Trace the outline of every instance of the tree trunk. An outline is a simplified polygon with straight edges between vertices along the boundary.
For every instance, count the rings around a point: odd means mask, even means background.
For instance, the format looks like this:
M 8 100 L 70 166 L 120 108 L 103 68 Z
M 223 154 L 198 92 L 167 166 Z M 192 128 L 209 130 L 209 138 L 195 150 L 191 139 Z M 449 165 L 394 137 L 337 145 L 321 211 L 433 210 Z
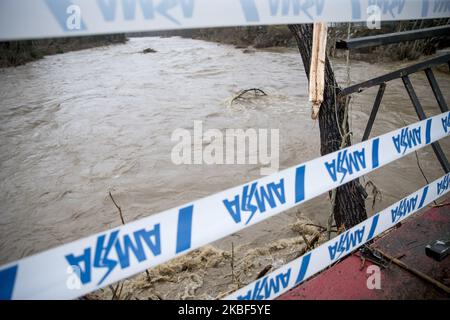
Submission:
M 345 147 L 351 145 L 350 135 L 346 135 L 345 143 L 342 143 L 342 138 L 341 133 L 347 132 L 348 124 L 347 118 L 344 123 L 345 103 L 345 99 L 340 99 L 338 95 L 340 91 L 336 81 L 335 76 L 328 57 L 327 56 L 325 66 L 325 82 L 324 99 L 319 112 L 319 120 L 321 147 L 321 154 L 324 155 L 339 150 L 342 144 Z M 337 189 L 333 215 L 338 228 L 344 227 L 348 229 L 368 218 L 365 207 L 365 198 L 367 194 L 364 189 L 360 184 L 358 178 L 338 188 Z M 303 24 L 301 25 L 288 25 L 295 38 L 301 55 L 306 75 L 309 81 L 313 28 L 312 24 Z

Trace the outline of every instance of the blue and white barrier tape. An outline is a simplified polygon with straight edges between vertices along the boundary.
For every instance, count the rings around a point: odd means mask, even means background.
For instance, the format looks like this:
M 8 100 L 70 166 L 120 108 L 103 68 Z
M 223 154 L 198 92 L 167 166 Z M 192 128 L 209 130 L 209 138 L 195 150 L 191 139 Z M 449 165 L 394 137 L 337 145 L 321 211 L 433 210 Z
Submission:
M 232 234 L 333 189 L 449 135 L 450 131 L 450 113 L 447 112 L 425 120 L 299 165 L 175 208 L 133 222 L 20 260 L 0 267 L 0 299 L 65 299 L 76 298 L 112 283 L 124 279 L 167 261 L 175 257 Z M 74 277 L 67 273 L 70 266 L 79 271 L 80 287 L 69 285 L 68 281 Z
M 309 23 L 314 21 L 337 22 L 356 22 L 444 18 L 450 15 L 450 0 L 0 0 L 0 41 L 43 38 L 131 32 L 214 27 Z M 373 5 L 379 6 L 374 9 Z
M 227 300 L 266 300 L 273 299 L 288 291 L 307 279 L 311 277 L 357 249 L 378 235 L 391 228 L 414 213 L 448 192 L 450 184 L 450 174 L 448 174 L 397 202 L 389 207 L 334 238 L 256 281 L 242 288 L 225 298 Z

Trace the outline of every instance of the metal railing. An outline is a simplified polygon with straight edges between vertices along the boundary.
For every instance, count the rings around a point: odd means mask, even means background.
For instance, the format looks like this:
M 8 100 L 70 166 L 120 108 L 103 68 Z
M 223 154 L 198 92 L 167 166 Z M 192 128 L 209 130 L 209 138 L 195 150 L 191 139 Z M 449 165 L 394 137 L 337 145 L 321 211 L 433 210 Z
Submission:
M 347 87 L 340 92 L 340 96 L 346 96 L 355 93 L 359 93 L 366 89 L 377 86 L 379 87 L 366 128 L 363 135 L 362 141 L 366 141 L 369 137 L 386 88 L 387 82 L 401 78 L 415 110 L 417 115 L 420 120 L 425 120 L 427 117 L 415 91 L 412 83 L 409 77 L 412 74 L 423 71 L 426 75 L 441 112 L 447 112 L 449 109 L 431 68 L 439 65 L 446 64 L 450 65 L 450 54 L 445 54 L 410 66 L 409 66 L 372 79 Z M 450 165 L 439 143 L 435 141 L 432 145 L 433 150 L 445 173 L 450 172 Z

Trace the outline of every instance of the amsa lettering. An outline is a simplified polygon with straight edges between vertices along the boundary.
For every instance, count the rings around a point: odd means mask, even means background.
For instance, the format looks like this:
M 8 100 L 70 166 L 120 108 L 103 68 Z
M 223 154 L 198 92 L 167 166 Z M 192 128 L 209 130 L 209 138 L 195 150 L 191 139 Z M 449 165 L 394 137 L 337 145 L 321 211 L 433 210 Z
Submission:
M 270 16 L 274 17 L 277 16 L 305 16 L 312 20 L 313 20 L 314 16 L 321 16 L 323 12 L 325 4 L 325 0 L 266 0 Z M 245 18 L 247 22 L 256 22 L 260 21 L 260 10 L 258 10 L 258 4 L 261 8 L 261 1 L 255 0 L 240 0 L 241 5 Z
M 429 186 L 427 186 L 422 189 L 421 195 L 417 194 L 415 196 L 411 196 L 401 200 L 397 206 L 391 210 L 391 220 L 393 224 L 397 222 L 411 213 L 417 210 L 422 208 L 424 204 L 428 194 Z
M 97 237 L 95 248 L 84 248 L 82 255 L 69 254 L 65 256 L 68 263 L 72 266 L 78 267 L 80 271 L 80 280 L 83 285 L 92 282 L 93 269 L 105 269 L 104 273 L 97 285 L 101 285 L 104 281 L 117 266 L 123 270 L 129 267 L 132 259 L 136 259 L 139 263 L 148 259 L 148 254 L 150 251 L 153 256 L 157 256 L 161 254 L 160 223 L 154 225 L 151 229 L 144 228 L 129 234 L 120 235 L 120 229 L 110 233 L 101 235 Z
M 352 152 L 348 152 L 346 149 L 342 151 L 338 152 L 337 156 L 332 160 L 328 162 L 325 162 L 325 166 L 332 180 L 335 182 L 339 179 L 341 184 L 347 174 L 351 175 L 362 170 L 367 168 L 366 163 L 366 148 L 363 147 L 361 150 L 356 150 Z
M 391 209 L 391 219 L 392 223 L 396 223 L 398 221 L 402 218 L 415 211 L 418 201 L 418 195 L 415 196 L 410 198 L 402 199 L 399 204 L 393 209 Z
M 181 12 L 184 18 L 191 18 L 193 14 L 195 0 L 121 0 L 120 2 L 122 6 L 124 20 L 128 21 L 132 21 L 136 19 L 136 13 L 138 6 L 142 10 L 140 10 L 145 20 L 153 20 L 157 14 L 169 20 L 175 24 L 180 25 L 180 22 L 172 14 L 172 10 L 177 9 Z M 114 0 L 115 1 L 105 0 L 97 0 L 98 5 L 105 21 L 116 21 L 117 3 L 120 1 Z
M 442 126 L 445 133 L 448 134 L 450 130 L 450 113 L 448 113 L 446 117 L 445 115 L 441 120 Z M 450 2 L 449 3 L 450 5 Z
M 379 7 L 383 14 L 390 14 L 391 18 L 395 18 L 398 16 L 396 15 L 401 15 L 405 6 L 406 0 L 370 0 L 368 5 L 375 5 Z M 356 2 L 361 0 L 352 0 L 352 3 L 355 5 Z
M 439 195 L 443 194 L 447 191 L 449 190 L 450 182 L 450 175 L 446 175 L 444 178 L 439 181 L 438 180 L 437 187 L 437 194 Z
M 330 258 L 333 261 L 339 259 L 343 255 L 350 252 L 357 246 L 362 243 L 364 237 L 365 225 L 360 228 L 355 230 L 350 230 L 340 235 L 336 241 L 331 245 L 328 246 L 328 250 Z
M 122 16 L 125 21 L 134 21 L 142 17 L 146 20 L 154 20 L 157 16 L 162 17 L 178 25 L 182 23 L 175 17 L 192 18 L 195 5 L 195 0 L 97 0 L 96 2 L 99 10 L 105 22 L 113 22 L 119 19 L 118 16 L 119 6 L 122 10 Z M 67 9 L 73 3 L 69 0 L 44 0 L 57 21 L 64 27 L 66 25 L 60 22 L 67 20 Z
M 397 153 L 405 154 L 407 150 L 414 148 L 422 143 L 422 128 L 420 127 L 411 129 L 407 127 L 401 130 L 400 134 L 393 136 L 392 139 Z
M 434 13 L 441 13 L 450 12 L 450 2 L 447 0 L 437 0 L 433 1 L 429 0 L 422 0 L 422 17 L 426 17 Z
M 252 289 L 248 290 L 246 294 L 237 297 L 238 300 L 265 300 L 269 299 L 273 294 L 278 295 L 280 292 L 288 287 L 291 274 L 291 267 L 285 272 L 281 272 L 272 276 L 267 276 L 257 281 L 254 285 Z
M 286 203 L 284 179 L 280 179 L 278 183 L 274 182 L 259 186 L 257 181 L 249 185 L 244 186 L 241 193 L 236 195 L 232 200 L 224 199 L 223 202 L 228 212 L 233 219 L 235 223 L 240 223 L 244 214 L 248 216 L 247 217 L 245 224 L 248 224 L 257 212 L 264 213 L 269 208 L 273 208 Z
M 321 16 L 324 9 L 325 1 L 326 0 L 269 0 L 270 12 L 271 16 L 277 16 L 279 15 L 284 16 L 291 15 L 298 16 L 302 14 L 313 20 L 313 16 Z

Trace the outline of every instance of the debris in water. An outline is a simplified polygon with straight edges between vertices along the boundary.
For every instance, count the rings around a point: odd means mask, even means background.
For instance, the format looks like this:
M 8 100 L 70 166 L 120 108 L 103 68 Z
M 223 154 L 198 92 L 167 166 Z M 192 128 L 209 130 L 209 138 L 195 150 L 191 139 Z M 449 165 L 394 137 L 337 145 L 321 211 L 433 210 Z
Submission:
M 250 54 L 251 53 L 252 54 L 256 52 L 256 50 L 252 49 L 247 49 L 249 48 L 245 49 L 242 51 L 244 54 Z
M 238 92 L 236 96 L 231 100 L 231 104 L 235 101 L 239 99 L 247 99 L 248 97 L 247 93 L 252 92 L 254 93 L 254 97 L 267 96 L 267 94 L 262 90 L 258 88 L 252 88 L 250 89 L 242 90 Z
M 148 48 L 144 49 L 142 53 L 146 54 L 149 53 L 156 53 L 157 51 L 151 48 Z

